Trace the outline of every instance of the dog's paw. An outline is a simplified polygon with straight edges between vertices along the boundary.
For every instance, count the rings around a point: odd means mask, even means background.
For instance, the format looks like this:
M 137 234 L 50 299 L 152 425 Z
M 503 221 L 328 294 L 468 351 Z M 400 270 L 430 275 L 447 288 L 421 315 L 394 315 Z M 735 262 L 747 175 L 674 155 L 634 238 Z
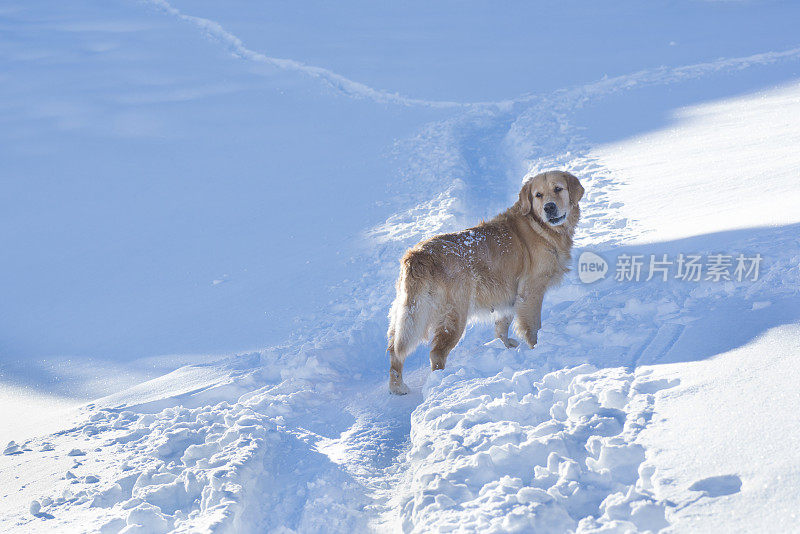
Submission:
M 534 349 L 536 345 L 538 342 L 538 336 L 535 334 L 531 335 L 526 336 L 526 342 L 528 346 L 530 349 Z
M 519 342 L 515 339 L 509 337 L 505 343 L 506 348 L 510 348 L 509 349 L 518 347 L 519 346 Z
M 410 390 L 406 384 L 402 382 L 397 383 L 390 383 L 389 388 L 390 393 L 397 395 L 404 395 L 408 394 Z

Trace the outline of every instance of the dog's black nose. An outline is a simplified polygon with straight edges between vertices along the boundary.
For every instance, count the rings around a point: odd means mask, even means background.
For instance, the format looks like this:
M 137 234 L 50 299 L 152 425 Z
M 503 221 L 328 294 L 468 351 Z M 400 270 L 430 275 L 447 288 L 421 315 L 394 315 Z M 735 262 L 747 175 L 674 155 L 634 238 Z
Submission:
M 553 202 L 549 202 L 544 205 L 544 209 L 547 214 L 550 214 L 556 212 L 557 208 L 556 204 Z

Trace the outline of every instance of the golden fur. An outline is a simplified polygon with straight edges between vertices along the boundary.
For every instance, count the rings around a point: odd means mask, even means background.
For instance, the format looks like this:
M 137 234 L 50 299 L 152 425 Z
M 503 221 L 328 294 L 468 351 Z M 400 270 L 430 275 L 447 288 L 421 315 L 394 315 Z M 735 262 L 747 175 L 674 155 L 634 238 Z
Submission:
M 489 318 L 494 321 L 496 336 L 509 348 L 519 344 L 507 334 L 513 318 L 517 332 L 532 349 L 537 342 L 537 333 L 541 326 L 541 305 L 546 290 L 559 282 L 568 268 L 573 236 L 580 214 L 578 203 L 584 191 L 577 178 L 567 172 L 551 171 L 527 178 L 514 206 L 487 222 L 461 232 L 439 235 L 421 242 L 407 251 L 401 260 L 400 274 L 396 286 L 397 295 L 389 314 L 388 347 L 390 358 L 390 392 L 403 395 L 409 391 L 402 378 L 403 362 L 422 340 L 431 340 L 431 370 L 444 368 L 447 356 L 462 336 L 468 320 Z

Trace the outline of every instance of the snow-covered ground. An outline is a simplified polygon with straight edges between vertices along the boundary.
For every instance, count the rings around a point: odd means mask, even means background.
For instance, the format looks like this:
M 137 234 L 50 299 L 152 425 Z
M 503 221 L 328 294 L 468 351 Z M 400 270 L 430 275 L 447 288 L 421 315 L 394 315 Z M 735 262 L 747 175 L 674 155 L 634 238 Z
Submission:
M 357 2 L 309 5 L 160 1 L 93 4 L 10 2 L 0 8 L 0 159 L 4 193 L 0 202 L 3 296 L 0 311 L 0 528 L 4 532 L 427 532 L 431 531 L 558 532 L 789 532 L 797 530 L 800 350 L 800 50 L 795 31 L 800 8 L 779 2 L 536 6 L 414 2 L 400 8 Z M 409 396 L 389 396 L 384 336 L 398 258 L 406 247 L 429 235 L 470 225 L 512 204 L 525 171 L 567 168 L 586 186 L 571 275 L 546 297 L 539 345 L 534 349 L 505 350 L 486 325 L 472 325 L 442 371 L 430 372 L 424 347 L 407 360 Z M 609 265 L 605 278 L 586 285 L 577 276 L 582 252 L 596 253 Z M 688 257 L 699 256 L 704 269 L 698 280 L 676 277 Z M 736 271 L 738 256 L 760 259 L 757 272 Z M 714 255 L 729 263 L 730 280 L 713 275 Z M 642 259 L 640 280 L 620 267 L 633 258 Z M 669 272 L 648 279 L 651 257 Z

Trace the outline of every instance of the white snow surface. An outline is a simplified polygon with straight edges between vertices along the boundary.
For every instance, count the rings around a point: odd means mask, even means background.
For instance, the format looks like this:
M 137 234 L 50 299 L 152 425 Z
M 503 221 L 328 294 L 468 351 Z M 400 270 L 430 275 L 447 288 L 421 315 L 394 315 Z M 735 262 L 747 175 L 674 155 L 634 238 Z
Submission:
M 800 153 L 795 149 L 800 143 L 800 131 L 796 128 L 800 118 L 800 104 L 796 83 L 782 88 L 682 109 L 674 113 L 674 123 L 659 131 L 592 149 L 591 154 L 624 184 L 616 196 L 626 207 L 626 214 L 645 229 L 639 239 L 668 240 L 696 235 L 700 226 L 705 233 L 734 229 L 773 225 L 786 225 L 800 222 L 800 187 L 786 189 L 785 185 L 800 174 Z M 663 195 L 653 195 L 654 189 L 663 189 Z M 660 209 L 666 201 L 670 203 L 670 210 Z M 688 198 L 704 197 L 701 204 Z
M 653 368 L 653 378 L 681 383 L 678 387 L 660 393 L 653 414 L 653 423 L 641 434 L 641 443 L 647 448 L 662 449 L 653 459 L 655 474 L 652 481 L 655 494 L 676 504 L 672 521 L 675 532 L 706 532 L 720 529 L 724 517 L 725 530 L 741 532 L 790 532 L 797 528 L 797 511 L 800 504 L 796 458 L 787 445 L 800 437 L 800 419 L 796 411 L 800 397 L 796 387 L 800 374 L 796 360 L 800 347 L 800 329 L 796 323 L 770 329 L 751 343 L 704 361 L 678 365 L 672 364 Z
M 97 8 L 11 4 L 0 9 L 2 36 L 3 148 L 10 185 L 0 238 L 10 257 L 0 272 L 8 283 L 0 342 L 0 532 L 789 532 L 797 529 L 800 349 L 800 221 L 798 211 L 800 89 L 794 6 L 711 3 L 626 8 L 663 26 L 629 26 L 621 14 L 547 7 L 546 15 L 583 29 L 565 49 L 531 59 L 525 34 L 508 30 L 540 13 L 520 6 L 489 12 L 463 5 L 377 10 L 350 2 L 300 17 L 287 8 L 158 1 Z M 609 275 L 594 284 L 581 284 L 574 270 L 546 296 L 537 348 L 505 350 L 486 325 L 472 324 L 442 371 L 430 372 L 424 347 L 407 359 L 408 396 L 389 396 L 384 334 L 398 260 L 404 249 L 424 237 L 474 224 L 513 203 L 525 171 L 563 168 L 579 176 L 586 189 L 574 255 L 591 250 L 610 263 Z M 613 261 L 626 254 L 648 257 L 721 254 L 762 255 L 758 279 L 616 281 Z M 710 33 L 695 33 L 687 18 L 718 23 Z M 595 57 L 580 80 L 570 57 Z M 530 38 L 540 50 L 553 37 L 544 29 Z M 461 50 L 477 43 L 490 50 L 466 59 Z M 769 26 L 742 46 L 742 29 Z M 493 72 L 494 58 L 520 68 Z M 539 89 L 504 92 L 507 85 L 535 86 Z M 56 90 L 47 76 L 62 76 Z

